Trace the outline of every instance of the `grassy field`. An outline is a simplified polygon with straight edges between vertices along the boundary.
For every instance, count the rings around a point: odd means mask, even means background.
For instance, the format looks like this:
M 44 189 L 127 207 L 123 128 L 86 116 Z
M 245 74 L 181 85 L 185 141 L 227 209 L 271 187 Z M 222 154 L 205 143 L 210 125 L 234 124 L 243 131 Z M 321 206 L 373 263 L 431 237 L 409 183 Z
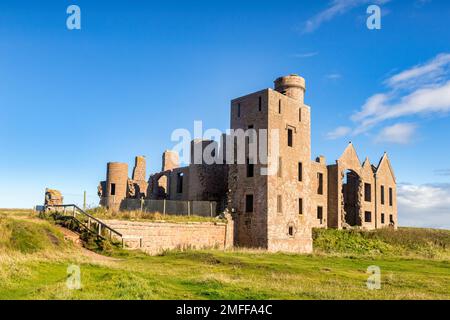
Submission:
M 242 250 L 224 251 L 211 250 L 178 252 L 167 252 L 158 256 L 148 256 L 138 252 L 115 250 L 109 253 L 107 257 L 90 252 L 65 240 L 61 230 L 48 222 L 37 219 L 25 211 L 0 211 L 0 299 L 7 299 L 450 299 L 450 232 L 444 231 L 417 229 L 402 229 L 395 233 L 385 231 L 372 233 L 362 232 L 342 232 L 334 230 L 317 230 L 314 236 L 315 254 L 309 255 L 272 254 L 259 251 Z M 72 264 L 80 266 L 82 289 L 70 290 L 66 287 L 67 267 Z M 382 288 L 378 290 L 367 290 L 367 266 L 378 265 L 381 269 Z

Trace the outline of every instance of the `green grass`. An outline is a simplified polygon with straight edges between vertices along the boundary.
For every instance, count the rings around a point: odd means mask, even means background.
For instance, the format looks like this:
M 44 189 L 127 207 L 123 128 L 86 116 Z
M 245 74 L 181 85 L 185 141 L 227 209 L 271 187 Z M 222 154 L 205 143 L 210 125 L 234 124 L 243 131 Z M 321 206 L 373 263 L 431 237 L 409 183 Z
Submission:
M 448 233 L 444 231 L 413 229 L 402 229 L 392 235 L 389 230 L 371 233 L 315 230 L 315 253 L 311 255 L 297 255 L 245 250 L 222 251 L 214 250 L 190 251 L 169 251 L 157 256 L 148 256 L 139 252 L 117 250 L 113 255 L 114 259 L 101 259 L 97 256 L 90 257 L 80 248 L 52 240 L 54 236 L 61 240 L 62 234 L 48 222 L 10 214 L 0 220 L 0 286 L 0 298 L 5 299 L 450 299 L 450 262 L 448 258 Z M 80 265 L 82 286 L 81 290 L 70 290 L 66 287 L 67 267 L 71 264 Z M 381 268 L 382 290 L 367 290 L 367 267 L 375 265 Z M 11 244 L 12 230 L 16 230 L 20 240 Z M 31 246 L 19 244 L 26 240 L 32 242 Z M 430 247 L 434 250 L 432 256 L 425 253 Z M 45 230 L 50 230 L 53 236 L 49 236 Z M 36 236 L 36 230 L 40 231 L 40 236 Z

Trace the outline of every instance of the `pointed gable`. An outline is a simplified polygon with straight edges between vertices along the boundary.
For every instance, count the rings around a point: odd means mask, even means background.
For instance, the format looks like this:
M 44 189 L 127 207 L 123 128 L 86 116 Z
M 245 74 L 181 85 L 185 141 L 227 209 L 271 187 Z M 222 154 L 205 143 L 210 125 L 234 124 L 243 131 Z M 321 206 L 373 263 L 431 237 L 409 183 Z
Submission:
M 372 166 L 368 157 L 366 157 L 366 158 L 363 164 L 362 163 L 363 170 L 367 172 L 372 174 L 374 173 L 373 168 L 373 166 Z
M 388 172 L 390 172 L 394 181 L 395 182 L 396 182 L 396 178 L 392 167 L 388 156 L 386 151 L 380 160 L 380 161 L 376 170 L 375 175 L 376 175 L 380 172 L 385 168 L 386 168 Z
M 336 161 L 340 164 L 345 166 L 349 168 L 360 169 L 361 169 L 361 163 L 358 156 L 356 151 L 352 143 L 350 142 L 339 159 Z

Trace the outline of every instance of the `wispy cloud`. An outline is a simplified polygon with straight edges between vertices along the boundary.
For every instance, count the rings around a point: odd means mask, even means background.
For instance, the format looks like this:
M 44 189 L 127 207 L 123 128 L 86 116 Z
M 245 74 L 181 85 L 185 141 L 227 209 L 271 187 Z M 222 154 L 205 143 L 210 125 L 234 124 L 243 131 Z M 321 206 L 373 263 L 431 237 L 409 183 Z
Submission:
M 445 114 L 450 112 L 450 53 L 439 54 L 439 55 L 427 62 L 402 71 L 390 77 L 383 82 L 386 87 L 385 92 L 375 94 L 369 97 L 359 111 L 355 112 L 350 118 L 354 124 L 353 135 L 364 133 L 385 122 L 411 116 L 438 114 Z M 385 135 L 395 131 L 405 137 L 411 137 L 415 127 L 397 124 L 391 127 L 384 128 L 379 134 L 379 138 L 387 137 Z M 403 141 L 402 138 L 397 141 Z
M 394 125 L 383 128 L 376 138 L 375 141 L 379 143 L 390 143 L 403 144 L 407 144 L 411 142 L 417 127 L 415 124 L 409 123 L 399 123 Z
M 349 135 L 351 132 L 352 131 L 350 127 L 339 127 L 334 130 L 326 134 L 326 138 L 329 140 L 334 140 Z
M 397 74 L 389 78 L 385 82 L 389 87 L 394 88 L 414 86 L 416 87 L 421 84 L 434 83 L 443 78 L 448 73 L 448 69 L 450 65 L 450 54 L 440 54 L 425 64 L 418 65 Z
M 388 2 L 391 0 L 334 0 L 329 3 L 327 8 L 307 20 L 303 28 L 303 33 L 310 33 L 314 31 L 320 27 L 324 23 L 331 20 L 336 17 L 344 14 L 348 12 L 354 8 L 364 5 L 373 4 L 383 4 Z
M 292 55 L 292 57 L 297 58 L 308 58 L 316 56 L 320 53 L 316 52 L 306 52 L 304 53 L 297 53 Z
M 399 184 L 397 192 L 399 219 L 399 224 L 403 226 L 428 227 L 450 229 L 450 184 L 426 184 L 422 185 L 404 184 Z
M 334 80 L 342 78 L 342 75 L 338 73 L 330 73 L 332 74 L 328 74 L 325 76 L 327 79 Z
M 434 170 L 434 173 L 439 176 L 450 176 L 450 169 L 436 169 L 438 170 Z

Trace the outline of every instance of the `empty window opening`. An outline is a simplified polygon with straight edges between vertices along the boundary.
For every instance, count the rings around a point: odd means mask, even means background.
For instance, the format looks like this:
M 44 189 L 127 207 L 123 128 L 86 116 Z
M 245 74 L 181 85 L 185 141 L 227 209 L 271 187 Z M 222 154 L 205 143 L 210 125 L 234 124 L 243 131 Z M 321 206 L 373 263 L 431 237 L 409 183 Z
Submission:
M 183 180 L 184 174 L 182 173 L 178 173 L 177 176 L 177 193 L 183 193 Z
M 323 195 L 323 173 L 317 173 L 318 183 L 318 187 L 317 192 L 319 195 Z
M 300 107 L 298 111 L 299 122 L 303 121 L 302 120 L 302 110 Z
M 298 202 L 299 208 L 299 215 L 303 215 L 303 199 L 301 198 L 300 197 Z
M 278 106 L 278 111 L 280 115 L 282 112 L 282 103 L 280 98 Z
M 259 112 L 260 111 L 262 110 L 262 99 L 260 95 L 258 105 Z
M 371 212 L 369 211 L 365 211 L 364 218 L 365 216 L 365 222 L 369 222 L 368 223 L 372 222 L 371 216 Z
M 249 194 L 247 195 L 246 196 L 246 202 L 245 204 L 246 212 L 249 213 L 253 212 L 253 195 Z
M 381 224 L 385 224 L 385 215 L 383 212 L 381 215 Z
M 381 196 L 381 204 L 384 205 L 385 203 L 384 187 L 382 184 L 380 192 L 381 193 L 380 198 Z
M 394 215 L 390 214 L 389 219 L 391 224 L 394 224 L 394 221 L 393 216 Z
M 393 189 L 391 188 L 389 188 L 389 206 L 393 206 Z
M 251 161 L 248 157 L 247 159 L 247 177 L 254 177 L 254 164 L 252 162 L 254 161 Z
M 293 146 L 293 131 L 292 129 L 288 129 L 288 146 L 291 147 Z
M 242 104 L 238 103 L 237 109 L 237 113 L 238 119 L 240 117 L 241 113 L 241 105 Z
M 319 206 L 317 208 L 317 219 L 321 220 L 320 221 L 320 224 L 324 223 L 323 222 L 323 207 Z
M 298 165 L 298 181 L 302 181 L 302 170 L 303 172 L 302 166 L 302 162 L 299 162 Z
M 277 197 L 277 212 L 280 213 L 282 212 L 282 197 L 283 196 L 279 195 Z
M 361 206 L 359 192 L 360 188 L 363 188 L 361 179 L 357 173 L 352 170 L 345 170 L 343 173 L 341 196 L 343 201 L 344 211 L 345 212 L 344 216 L 345 222 L 351 226 L 361 226 L 363 222 L 363 217 L 360 217 Z
M 364 197 L 366 202 L 371 202 L 371 184 L 365 183 L 364 186 Z
M 115 183 L 111 183 L 111 194 L 112 196 L 116 195 L 116 185 Z
M 288 228 L 288 232 L 289 236 L 294 236 L 294 227 L 293 226 L 289 226 Z

